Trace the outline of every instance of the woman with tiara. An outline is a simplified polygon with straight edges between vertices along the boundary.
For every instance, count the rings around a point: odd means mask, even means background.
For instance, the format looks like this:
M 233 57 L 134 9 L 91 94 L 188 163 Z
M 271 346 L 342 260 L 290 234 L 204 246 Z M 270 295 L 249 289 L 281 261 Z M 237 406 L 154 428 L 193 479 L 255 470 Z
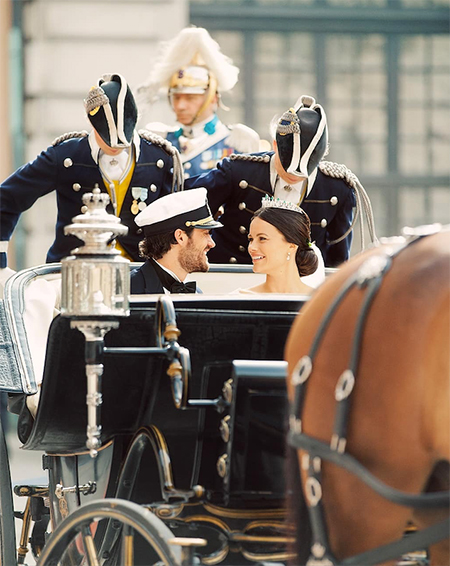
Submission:
M 310 242 L 310 221 L 308 216 L 298 205 L 267 196 L 262 199 L 262 206 L 253 214 L 248 234 L 248 252 L 251 256 L 254 272 L 267 275 L 264 282 L 248 289 L 239 289 L 238 293 L 285 293 L 308 294 L 314 289 L 302 281 L 302 277 L 313 274 L 318 269 L 320 251 Z

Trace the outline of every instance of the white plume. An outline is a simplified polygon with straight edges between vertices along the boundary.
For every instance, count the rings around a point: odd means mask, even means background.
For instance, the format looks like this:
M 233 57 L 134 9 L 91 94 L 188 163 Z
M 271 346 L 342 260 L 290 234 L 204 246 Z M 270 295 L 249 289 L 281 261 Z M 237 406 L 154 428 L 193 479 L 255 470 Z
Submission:
M 160 88 L 168 88 L 170 79 L 175 72 L 182 67 L 190 64 L 194 57 L 199 54 L 205 65 L 215 76 L 218 82 L 218 91 L 223 92 L 231 90 L 238 80 L 239 68 L 232 64 L 232 60 L 222 53 L 219 45 L 204 28 L 189 27 L 183 29 L 175 38 L 167 42 L 161 42 L 155 64 L 147 80 L 137 90 L 139 96 L 151 102 L 156 96 Z

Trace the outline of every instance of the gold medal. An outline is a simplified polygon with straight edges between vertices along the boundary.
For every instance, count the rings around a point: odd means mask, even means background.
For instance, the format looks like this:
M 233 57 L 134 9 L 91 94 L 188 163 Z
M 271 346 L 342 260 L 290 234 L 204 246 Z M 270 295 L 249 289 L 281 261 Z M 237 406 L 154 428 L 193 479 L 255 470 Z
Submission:
M 138 214 L 140 210 L 138 205 L 137 200 L 133 200 L 133 202 L 131 206 L 131 211 L 134 215 Z

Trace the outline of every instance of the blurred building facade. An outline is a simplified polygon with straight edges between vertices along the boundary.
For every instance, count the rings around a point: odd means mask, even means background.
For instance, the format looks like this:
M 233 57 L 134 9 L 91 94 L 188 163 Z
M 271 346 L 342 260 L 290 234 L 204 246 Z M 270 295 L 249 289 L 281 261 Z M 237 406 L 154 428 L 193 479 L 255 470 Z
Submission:
M 345 164 L 356 173 L 371 196 L 379 235 L 397 235 L 403 226 L 438 222 L 450 224 L 450 65 L 449 0 L 229 0 L 225 3 L 208 0 L 190 0 L 190 21 L 209 30 L 241 69 L 241 77 L 232 100 L 224 100 L 232 109 L 231 121 L 244 121 L 264 136 L 269 136 L 267 126 L 274 114 L 292 105 L 300 94 L 312 94 L 327 110 L 330 136 L 330 153 L 327 159 Z
M 188 23 L 206 27 L 241 70 L 239 83 L 223 100 L 230 110 L 220 116 L 228 123 L 243 122 L 257 130 L 262 137 L 269 138 L 268 125 L 273 116 L 291 106 L 301 93 L 314 95 L 327 111 L 330 134 L 330 160 L 344 163 L 357 174 L 372 199 L 378 234 L 384 236 L 398 234 L 402 226 L 437 222 L 450 223 L 450 52 L 448 0 L 228 0 L 224 2 L 216 0 L 64 0 L 13 0 L 14 22 L 11 42 L 12 80 L 15 84 L 13 118 L 14 168 L 35 155 L 62 132 L 88 128 L 83 114 L 82 99 L 94 80 L 104 72 L 122 72 L 134 89 L 148 76 L 158 40 L 171 38 Z M 50 196 L 26 214 L 17 238 L 17 265 L 21 267 L 43 263 L 54 225 L 54 197 Z M 145 119 L 169 122 L 174 121 L 166 101 L 162 99 Z M 39 236 L 39 257 L 26 245 L 34 233 L 34 247 Z

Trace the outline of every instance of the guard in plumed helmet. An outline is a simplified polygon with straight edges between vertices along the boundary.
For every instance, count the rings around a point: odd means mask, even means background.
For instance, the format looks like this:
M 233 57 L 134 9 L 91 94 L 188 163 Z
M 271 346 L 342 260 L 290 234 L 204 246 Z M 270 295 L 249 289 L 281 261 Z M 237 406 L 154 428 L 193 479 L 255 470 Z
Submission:
M 186 179 L 185 188 L 203 186 L 207 188 L 209 203 L 214 214 L 222 205 L 225 213 L 219 218 L 225 227 L 213 235 L 216 245 L 209 255 L 211 263 L 252 263 L 247 250 L 247 236 L 250 220 L 253 214 L 261 205 L 261 199 L 267 195 L 301 206 L 311 220 L 311 239 L 321 250 L 326 267 L 335 267 L 349 258 L 354 224 L 362 207 L 366 213 L 371 240 L 376 241 L 371 205 L 367 194 L 355 175 L 343 165 L 322 160 L 328 150 L 328 132 L 325 110 L 310 96 L 303 94 L 294 105 L 271 123 L 274 151 L 230 156 L 218 164 L 217 168 L 199 177 Z M 364 229 L 361 215 L 361 234 L 363 239 Z
M 177 124 L 173 127 L 157 122 L 148 123 L 146 128 L 156 132 L 170 141 L 180 150 L 186 178 L 200 174 L 210 170 L 223 158 L 235 153 L 258 151 L 260 146 L 259 135 L 253 130 L 242 124 L 226 125 L 222 123 L 217 114 L 218 108 L 226 109 L 221 100 L 221 94 L 232 89 L 237 82 L 239 70 L 221 51 L 219 46 L 204 28 L 189 27 L 182 30 L 172 41 L 161 44 L 159 57 L 147 81 L 138 90 L 143 112 L 156 98 L 160 90 L 165 93 L 176 116 Z
M 190 191 L 179 192 L 166 196 L 151 204 L 136 217 L 135 223 L 143 229 L 144 238 L 140 244 L 141 255 L 147 260 L 141 267 L 131 272 L 131 294 L 174 293 L 190 293 L 201 292 L 194 281 L 185 282 L 186 277 L 192 272 L 206 272 L 209 268 L 207 254 L 215 245 L 211 237 L 212 229 L 222 228 L 222 224 L 214 219 L 208 204 L 206 188 L 197 188 Z
M 47 254 L 47 262 L 57 262 L 83 243 L 74 236 L 64 236 L 64 229 L 82 210 L 82 195 L 97 186 L 104 192 L 108 192 L 111 202 L 108 211 L 117 215 L 128 228 L 128 233 L 118 238 L 116 245 L 123 255 L 132 260 L 139 261 L 138 243 L 142 238 L 141 229 L 133 222 L 138 213 L 160 197 L 177 190 L 182 183 L 182 169 L 178 151 L 167 141 L 150 132 L 142 131 L 138 133 L 135 128 L 138 114 L 134 97 L 125 79 L 119 74 L 109 74 L 102 77 L 88 93 L 84 102 L 87 117 L 92 127 L 91 131 L 71 132 L 58 138 L 33 161 L 21 167 L 0 185 L 0 259 L 2 269 L 7 267 L 7 244 L 22 212 L 30 208 L 37 199 L 55 190 L 58 207 L 54 241 Z M 3 272 L 4 280 L 9 270 Z

